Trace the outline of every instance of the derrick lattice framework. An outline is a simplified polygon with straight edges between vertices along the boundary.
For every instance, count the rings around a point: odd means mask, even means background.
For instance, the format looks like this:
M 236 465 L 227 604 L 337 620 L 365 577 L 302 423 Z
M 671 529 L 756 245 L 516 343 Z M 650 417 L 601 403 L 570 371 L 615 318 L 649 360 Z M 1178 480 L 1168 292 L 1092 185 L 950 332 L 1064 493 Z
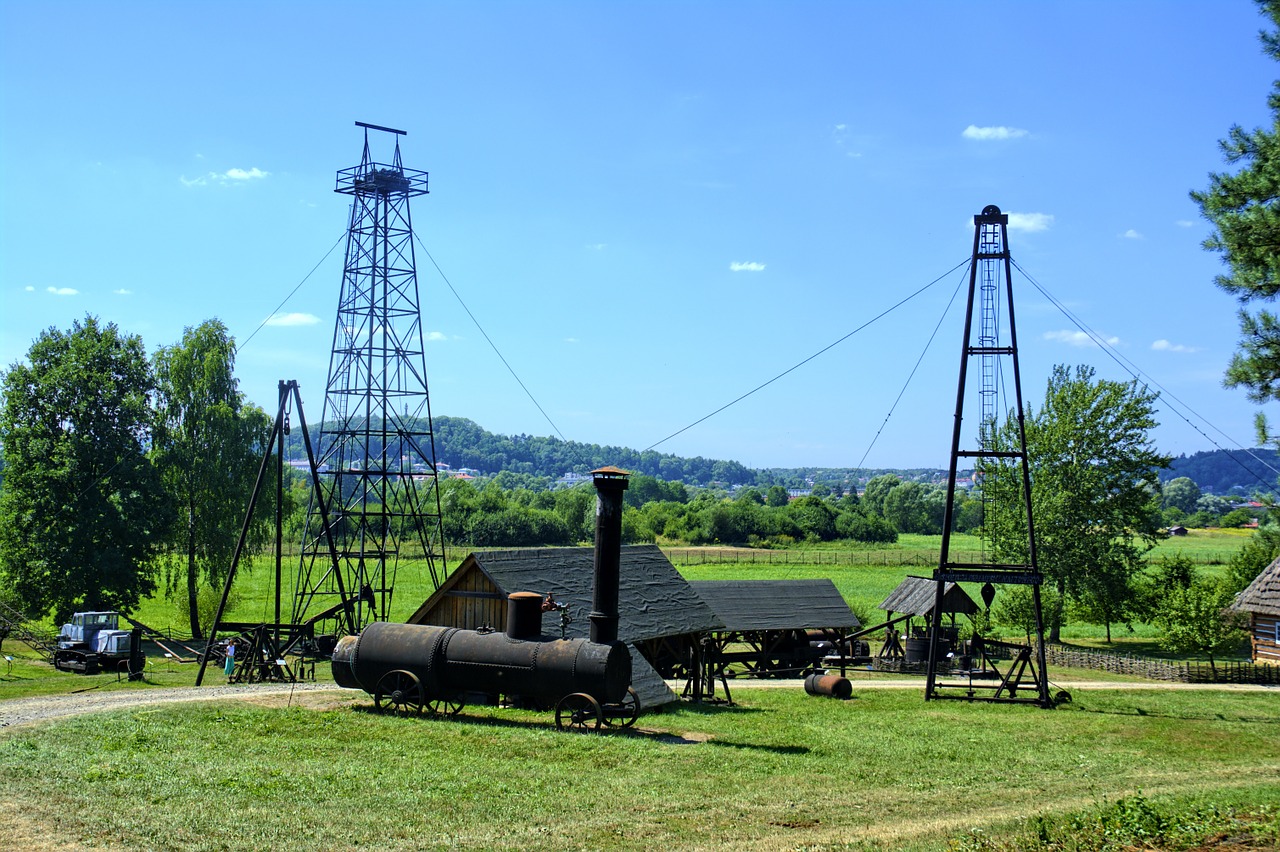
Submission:
M 356 122 L 364 131 L 364 149 L 360 165 L 337 172 L 336 191 L 352 198 L 345 257 L 319 441 L 321 487 L 338 556 L 336 568 L 329 552 L 317 500 L 309 509 L 296 590 L 295 623 L 335 607 L 346 594 L 355 606 L 336 609 L 340 629 L 356 632 L 371 621 L 388 619 L 398 571 L 412 571 L 438 588 L 446 570 L 434 440 L 430 410 L 409 198 L 427 193 L 427 172 L 403 168 L 399 144 L 403 131 Z M 391 164 L 375 162 L 370 155 L 369 130 L 392 133 L 396 144 Z

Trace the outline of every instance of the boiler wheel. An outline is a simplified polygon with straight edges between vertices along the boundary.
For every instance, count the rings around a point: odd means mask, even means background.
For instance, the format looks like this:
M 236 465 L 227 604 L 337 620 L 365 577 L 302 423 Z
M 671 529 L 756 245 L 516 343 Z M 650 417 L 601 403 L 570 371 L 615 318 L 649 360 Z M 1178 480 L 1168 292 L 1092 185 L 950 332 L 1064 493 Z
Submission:
M 556 709 L 556 724 L 558 729 L 566 729 L 580 731 L 599 731 L 603 720 L 602 710 L 596 699 L 584 693 L 575 693 L 564 696 L 558 703 Z
M 374 704 L 378 709 L 399 714 L 420 713 L 424 703 L 420 681 L 413 673 L 403 670 L 394 670 L 384 675 L 379 679 L 374 697 Z
M 636 721 L 640 712 L 640 699 L 634 688 L 628 687 L 626 696 L 616 705 L 610 707 L 611 712 L 604 715 L 604 724 L 608 726 L 615 726 L 623 728 L 630 728 Z
M 432 715 L 441 716 L 456 716 L 462 709 L 465 703 L 460 699 L 439 698 L 427 700 L 425 707 Z

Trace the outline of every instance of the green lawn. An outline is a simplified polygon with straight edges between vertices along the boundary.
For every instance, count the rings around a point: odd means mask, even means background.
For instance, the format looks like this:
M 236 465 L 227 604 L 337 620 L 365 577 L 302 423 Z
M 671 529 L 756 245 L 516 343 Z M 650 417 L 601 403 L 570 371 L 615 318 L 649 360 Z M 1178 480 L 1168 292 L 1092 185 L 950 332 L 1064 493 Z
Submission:
M 1138 792 L 1177 809 L 1189 801 L 1252 805 L 1280 801 L 1280 703 L 1268 694 L 1146 691 L 1077 693 L 1073 704 L 1050 712 L 1023 706 L 923 702 L 915 691 L 859 689 L 849 702 L 809 697 L 794 689 L 738 689 L 738 706 L 688 706 L 642 719 L 638 733 L 594 736 L 556 732 L 549 713 L 470 707 L 456 720 L 390 717 L 369 712 L 367 695 L 342 692 L 324 708 L 271 707 L 242 703 L 170 706 L 80 717 L 47 726 L 0 731 L 0 779 L 20 834 L 118 849 L 469 849 L 935 849 L 976 829 L 997 836 L 1030 815 L 1071 813 Z

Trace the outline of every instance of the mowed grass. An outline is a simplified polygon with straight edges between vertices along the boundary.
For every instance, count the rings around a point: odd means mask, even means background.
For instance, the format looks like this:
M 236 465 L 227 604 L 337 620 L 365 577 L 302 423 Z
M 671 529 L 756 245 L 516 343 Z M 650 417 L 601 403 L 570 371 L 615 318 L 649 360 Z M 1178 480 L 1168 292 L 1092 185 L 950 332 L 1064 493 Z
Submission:
M 1073 704 L 1048 712 L 1024 706 L 923 702 L 916 691 L 862 689 L 848 702 L 805 696 L 798 684 L 788 689 L 738 689 L 736 706 L 688 706 L 642 718 L 636 733 L 584 735 L 556 731 L 549 713 L 468 707 L 458 719 L 404 718 L 369 713 L 367 695 L 342 692 L 320 709 L 223 702 L 91 715 L 41 727 L 0 731 L 0 781 L 20 836 L 100 848 L 173 850 L 332 849 L 935 849 L 976 829 L 997 833 L 1032 815 L 1073 812 L 1140 791 L 1150 799 L 1248 805 L 1280 801 L 1280 705 L 1271 694 L 1147 691 L 1078 693 Z

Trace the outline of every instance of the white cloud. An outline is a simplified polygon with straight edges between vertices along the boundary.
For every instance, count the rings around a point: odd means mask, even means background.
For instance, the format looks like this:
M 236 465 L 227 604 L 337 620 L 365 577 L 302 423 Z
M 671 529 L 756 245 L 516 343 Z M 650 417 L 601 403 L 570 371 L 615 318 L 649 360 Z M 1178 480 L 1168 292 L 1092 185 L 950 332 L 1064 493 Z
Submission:
M 237 168 L 230 169 L 223 173 L 220 177 L 231 180 L 242 180 L 261 179 L 267 177 L 270 173 L 254 167 L 248 170 Z
M 1171 342 L 1165 339 L 1161 339 L 1154 341 L 1151 345 L 1151 350 L 1164 351 L 1179 353 L 1193 353 L 1199 351 L 1197 348 Z
M 603 251 L 607 247 L 607 243 L 594 243 L 586 245 L 589 250 L 598 251 Z
M 1179 227 L 1186 228 L 1192 227 L 1195 223 L 1190 220 L 1178 220 L 1174 223 Z
M 24 287 L 24 291 L 27 292 L 34 292 L 36 288 L 34 286 L 28 285 Z
M 47 287 L 47 292 L 59 296 L 71 296 L 78 295 L 79 291 L 75 289 L 67 287 Z
M 1060 330 L 1043 333 L 1043 339 L 1084 348 L 1095 347 L 1099 344 L 1091 337 L 1083 331 Z M 1098 335 L 1109 346 L 1117 346 L 1121 342 L 1119 337 Z
M 1030 135 L 1027 130 L 1002 126 L 993 126 L 979 127 L 975 125 L 969 125 L 962 133 L 963 138 L 981 141 L 996 141 L 1020 138 Z
M 572 337 L 563 339 L 565 343 L 575 344 L 579 342 L 579 339 Z
M 1008 227 L 1012 230 L 1026 232 L 1038 232 L 1047 230 L 1054 224 L 1055 218 L 1052 214 L 1036 213 L 1009 213 Z
M 210 172 L 205 176 L 189 179 L 184 176 L 180 176 L 180 182 L 187 187 L 205 186 L 212 182 L 222 185 L 226 185 L 254 180 L 263 179 L 271 174 L 268 172 L 254 167 L 247 170 L 239 168 L 232 168 L 222 172 Z
M 320 318 L 312 314 L 293 312 L 295 313 L 273 314 L 264 324 L 268 326 L 283 327 L 307 326 L 316 324 L 320 322 Z
M 1134 229 L 1127 229 L 1122 235 L 1123 238 L 1133 240 L 1141 240 L 1145 237 L 1139 232 Z
M 746 271 L 751 272 L 759 272 L 765 270 L 765 264 L 754 262 L 731 262 L 729 266 L 730 270 L 736 272 Z
M 439 342 L 448 340 L 448 336 L 442 332 L 438 331 L 429 331 L 426 336 L 426 341 L 431 342 Z
M 124 288 L 120 288 L 113 290 L 113 294 L 123 296 L 132 295 L 132 291 L 128 289 Z

